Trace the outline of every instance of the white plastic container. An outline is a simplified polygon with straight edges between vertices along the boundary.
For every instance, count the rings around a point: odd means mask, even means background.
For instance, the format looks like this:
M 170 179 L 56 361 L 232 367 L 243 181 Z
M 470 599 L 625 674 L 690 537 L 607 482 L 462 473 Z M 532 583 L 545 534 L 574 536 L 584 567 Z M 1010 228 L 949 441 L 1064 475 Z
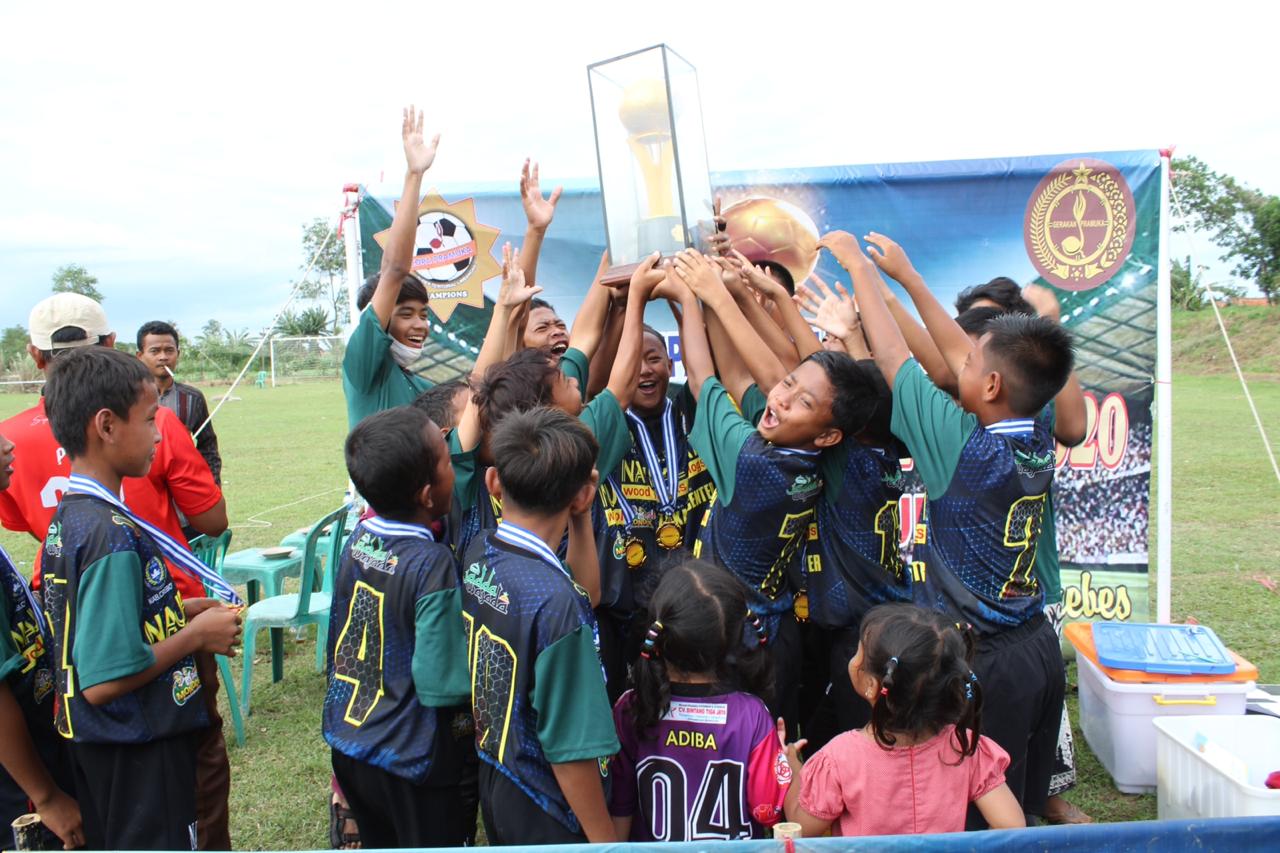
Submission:
M 1110 678 L 1085 656 L 1078 654 L 1080 726 L 1091 749 L 1111 775 L 1118 790 L 1125 793 L 1150 793 L 1156 791 L 1156 731 L 1151 721 L 1157 716 L 1226 715 L 1244 716 L 1247 693 L 1254 688 L 1254 682 L 1158 683 L 1132 684 L 1118 682 Z
M 1159 820 L 1265 816 L 1280 816 L 1280 791 L 1265 788 L 1265 779 L 1270 772 L 1280 769 L 1280 718 L 1263 715 L 1249 715 L 1242 718 L 1194 716 L 1156 719 L 1157 741 L 1158 815 Z M 1239 762 L 1246 769 L 1244 774 L 1231 773 L 1232 767 Z M 1203 752 L 1196 745 L 1198 734 L 1207 741 Z M 1215 761 L 1214 752 L 1227 755 Z

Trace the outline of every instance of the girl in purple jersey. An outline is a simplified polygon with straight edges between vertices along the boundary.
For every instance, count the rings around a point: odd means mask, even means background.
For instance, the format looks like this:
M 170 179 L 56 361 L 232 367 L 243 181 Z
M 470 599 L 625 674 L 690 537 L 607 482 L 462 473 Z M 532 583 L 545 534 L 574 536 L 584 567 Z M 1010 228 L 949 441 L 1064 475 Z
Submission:
M 636 687 L 620 697 L 613 711 L 621 748 L 614 765 L 610 808 L 620 839 L 639 841 L 681 841 L 764 837 L 765 829 L 780 820 L 792 773 L 764 700 L 773 683 L 770 660 L 764 649 L 764 628 L 748 610 L 744 587 L 732 574 L 716 566 L 692 560 L 668 570 L 651 597 L 648 628 L 634 674 Z
M 963 830 L 970 803 L 978 809 L 992 829 L 1026 826 L 1021 808 L 1004 779 L 1010 756 L 992 740 L 981 735 L 982 690 L 971 668 L 974 651 L 971 630 L 935 612 L 903 603 L 875 606 L 864 617 L 858 649 L 848 668 L 854 689 L 871 704 L 871 721 L 864 727 L 838 735 L 801 767 L 799 755 L 805 740 L 787 746 L 787 758 L 798 783 L 792 786 L 785 803 L 787 819 L 801 824 L 804 837 L 832 834 L 839 836 L 951 832 Z

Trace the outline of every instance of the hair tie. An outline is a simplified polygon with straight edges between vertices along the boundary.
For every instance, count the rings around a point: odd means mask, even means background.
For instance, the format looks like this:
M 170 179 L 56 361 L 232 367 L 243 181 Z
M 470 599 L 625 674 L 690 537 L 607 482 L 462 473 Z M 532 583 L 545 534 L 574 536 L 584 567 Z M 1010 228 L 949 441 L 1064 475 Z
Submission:
M 663 624 L 659 620 L 655 620 L 648 629 L 640 655 L 644 659 L 648 660 L 658 655 L 655 645 L 658 638 L 663 628 Z
M 965 696 L 967 701 L 972 701 L 973 697 L 973 687 L 978 681 L 976 674 L 970 670 L 968 678 L 965 684 Z
M 760 619 L 748 607 L 747 616 L 750 620 L 758 639 L 758 644 L 764 647 L 767 643 L 767 633 Z
M 882 680 L 882 685 L 880 695 L 888 697 L 889 687 L 892 686 L 894 674 L 899 663 L 899 657 L 893 656 L 888 661 L 885 668 L 885 674 Z

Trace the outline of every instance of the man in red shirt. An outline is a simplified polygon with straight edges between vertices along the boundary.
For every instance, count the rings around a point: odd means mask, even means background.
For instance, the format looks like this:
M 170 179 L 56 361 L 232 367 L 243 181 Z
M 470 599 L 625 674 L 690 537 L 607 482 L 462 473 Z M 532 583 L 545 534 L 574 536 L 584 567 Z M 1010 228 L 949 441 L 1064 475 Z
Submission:
M 178 513 L 182 513 L 195 530 L 215 537 L 228 527 L 225 500 L 185 426 L 171 411 L 160 407 L 155 420 L 161 439 L 147 477 L 123 479 L 123 500 L 131 510 L 181 543 L 186 543 Z M 6 529 L 31 534 L 38 542 L 43 541 L 56 508 L 68 484 L 72 466 L 51 432 L 43 400 L 0 424 L 0 431 L 16 446 L 10 489 L 0 493 L 0 521 Z M 230 850 L 227 811 L 230 775 L 221 720 L 216 710 L 217 670 L 212 657 L 206 654 L 196 657 L 212 726 L 201 740 L 197 755 L 197 806 L 200 849 Z M 114 346 L 115 336 L 100 305 L 85 296 L 62 292 L 39 302 L 31 312 L 29 354 L 43 372 L 60 352 L 86 345 Z M 170 573 L 184 599 L 205 596 L 201 582 L 170 562 Z M 41 548 L 37 548 L 33 585 L 39 586 Z

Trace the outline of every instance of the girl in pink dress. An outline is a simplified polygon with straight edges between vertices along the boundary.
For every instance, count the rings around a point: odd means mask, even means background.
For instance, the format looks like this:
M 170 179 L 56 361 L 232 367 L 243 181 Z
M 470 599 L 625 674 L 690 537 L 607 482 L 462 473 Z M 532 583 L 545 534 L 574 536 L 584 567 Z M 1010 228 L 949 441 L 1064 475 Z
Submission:
M 1010 757 L 998 744 L 980 735 L 982 692 L 971 667 L 973 643 L 970 631 L 938 614 L 906 603 L 875 606 L 864 618 L 858 650 L 848 668 L 854 689 L 872 705 L 871 721 L 863 728 L 840 734 L 802 766 L 799 756 L 804 740 L 788 746 L 788 760 L 798 784 L 792 783 L 785 804 L 786 819 L 801 824 L 805 837 L 824 835 L 851 836 L 951 832 L 963 830 L 969 804 L 975 805 L 992 828 L 1025 827 L 1025 817 L 1004 779 Z

